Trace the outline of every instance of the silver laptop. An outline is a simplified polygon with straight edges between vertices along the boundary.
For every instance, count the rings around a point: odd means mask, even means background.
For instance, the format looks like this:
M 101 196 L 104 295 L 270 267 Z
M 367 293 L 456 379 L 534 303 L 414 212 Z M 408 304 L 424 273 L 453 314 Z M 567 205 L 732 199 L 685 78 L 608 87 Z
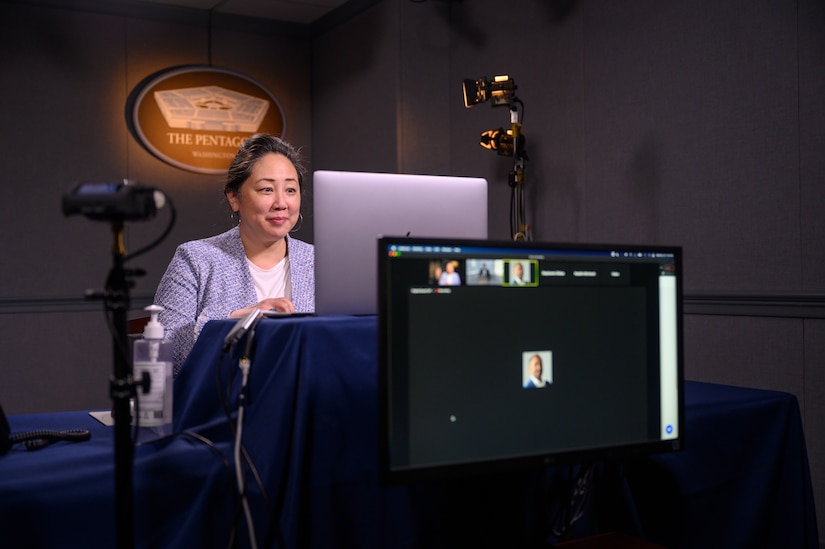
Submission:
M 315 171 L 313 178 L 313 203 L 316 293 L 316 314 L 377 314 L 377 273 L 376 252 L 378 236 L 446 237 L 486 239 L 488 227 L 487 214 L 487 181 L 482 178 L 361 172 Z

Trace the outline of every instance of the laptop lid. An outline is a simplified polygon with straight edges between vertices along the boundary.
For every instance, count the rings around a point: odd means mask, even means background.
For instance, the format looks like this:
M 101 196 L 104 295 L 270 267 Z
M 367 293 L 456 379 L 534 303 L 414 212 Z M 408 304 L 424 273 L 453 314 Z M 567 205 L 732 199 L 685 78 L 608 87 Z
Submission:
M 313 193 L 316 296 L 316 314 L 377 314 L 377 271 L 375 248 L 378 237 L 383 235 L 476 238 L 487 238 L 487 181 L 482 178 L 447 176 L 329 171 L 314 171 Z

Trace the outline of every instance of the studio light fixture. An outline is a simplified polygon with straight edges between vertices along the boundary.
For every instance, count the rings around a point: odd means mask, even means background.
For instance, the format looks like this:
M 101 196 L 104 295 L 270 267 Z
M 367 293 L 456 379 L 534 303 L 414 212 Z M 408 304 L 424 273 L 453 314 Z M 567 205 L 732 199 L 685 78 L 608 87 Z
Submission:
M 514 80 L 507 75 L 494 76 L 490 81 L 485 76 L 475 80 L 466 78 L 463 82 L 464 102 L 466 109 L 478 104 L 490 100 L 494 106 L 509 105 L 511 98 L 515 97 L 516 86 Z
M 487 130 L 481 133 L 480 144 L 483 148 L 496 151 L 499 155 L 506 156 L 513 156 L 514 152 L 513 133 L 511 129 L 506 129 L 500 128 L 493 130 Z
M 478 104 L 489 101 L 493 107 L 507 106 L 510 114 L 510 129 L 501 128 L 483 131 L 479 143 L 483 148 L 494 151 L 501 156 L 514 157 L 513 169 L 508 176 L 508 183 L 511 188 L 511 210 L 510 219 L 511 231 L 514 240 L 531 240 L 531 227 L 526 221 L 526 210 L 524 186 L 525 182 L 524 171 L 527 156 L 525 148 L 526 139 L 522 127 L 524 104 L 515 94 L 517 87 L 513 78 L 508 75 L 498 75 L 491 78 L 481 77 L 477 79 L 464 79 L 462 85 L 465 108 L 470 108 Z

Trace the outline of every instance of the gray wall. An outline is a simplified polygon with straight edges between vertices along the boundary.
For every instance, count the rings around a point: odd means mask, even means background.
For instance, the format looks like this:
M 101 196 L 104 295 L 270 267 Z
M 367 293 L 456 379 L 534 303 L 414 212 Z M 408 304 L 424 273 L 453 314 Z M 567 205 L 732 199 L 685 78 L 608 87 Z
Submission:
M 212 63 L 251 75 L 268 86 L 285 106 L 289 140 L 306 148 L 312 168 L 480 175 L 490 179 L 490 235 L 508 239 L 508 161 L 477 146 L 480 131 L 508 125 L 507 111 L 482 105 L 466 111 L 461 104 L 461 79 L 510 73 L 525 104 L 529 214 L 536 239 L 680 244 L 685 248 L 685 349 L 687 378 L 792 392 L 800 400 L 818 503 L 820 532 L 825 532 L 825 342 L 825 185 L 825 108 L 825 4 L 814 0 L 704 0 L 691 3 L 611 0 L 429 1 L 386 0 L 311 38 L 256 26 L 219 25 L 211 30 Z M 127 94 L 142 77 L 170 65 L 208 62 L 209 32 L 204 19 L 161 10 L 141 14 L 42 7 L 0 2 L 0 77 L 3 87 L 0 171 L 8 191 L 0 212 L 0 249 L 6 265 L 0 272 L 0 400 L 11 414 L 107 406 L 110 344 L 100 308 L 78 299 L 86 287 L 101 287 L 108 267 L 108 227 L 59 214 L 59 197 L 76 180 L 130 177 L 165 188 L 181 212 L 176 230 L 163 245 L 137 262 L 149 272 L 134 294 L 149 297 L 177 242 L 215 233 L 226 226 L 218 178 L 187 173 L 154 160 L 127 133 L 122 112 Z M 162 227 L 163 218 L 129 230 L 130 247 L 146 241 Z M 303 236 L 312 241 L 311 221 Z
M 825 319 L 825 215 L 825 108 L 825 5 L 813 0 L 758 1 L 710 0 L 700 2 L 528 0 L 507 4 L 494 0 L 418 3 L 389 0 L 314 42 L 313 81 L 329 80 L 349 53 L 382 50 L 381 64 L 370 71 L 358 70 L 357 83 L 338 94 L 313 92 L 313 111 L 325 115 L 312 124 L 317 165 L 398 171 L 481 175 L 490 179 L 490 236 L 509 239 L 507 174 L 511 162 L 477 146 L 480 131 L 509 125 L 508 111 L 483 104 L 466 111 L 461 104 L 461 79 L 507 73 L 514 77 L 526 109 L 523 122 L 528 146 L 527 176 L 530 219 L 536 239 L 674 244 L 684 246 L 686 305 L 685 332 L 686 377 L 690 379 L 786 391 L 797 396 L 802 411 L 815 486 L 820 532 L 825 532 Z M 381 104 L 385 118 L 354 120 L 351 108 L 394 80 L 395 109 Z M 359 140 L 334 142 L 333 137 L 359 122 Z
M 210 63 L 235 70 L 261 82 L 279 99 L 286 114 L 287 139 L 301 146 L 311 162 L 311 50 L 308 38 L 286 35 L 278 26 L 233 20 L 209 28 L 207 16 L 196 10 L 145 9 L 137 14 L 116 4 L 64 1 L 57 7 L 0 1 L 0 77 L 3 89 L 0 170 L 6 194 L 0 207 L 0 253 L 5 265 L 0 271 L 0 393 L 0 402 L 9 414 L 109 407 L 108 380 L 112 372 L 112 339 L 107 330 L 102 303 L 83 300 L 86 288 L 102 289 L 111 264 L 112 239 L 109 224 L 61 214 L 61 197 L 75 184 L 82 181 L 116 181 L 125 177 L 162 189 L 175 203 L 178 219 L 172 234 L 158 247 L 129 264 L 147 271 L 132 291 L 134 309 L 147 305 L 178 243 L 218 233 L 230 227 L 229 210 L 223 198 L 223 177 L 186 172 L 160 161 L 139 145 L 127 130 L 125 112 L 127 96 L 141 80 L 159 70 L 178 65 Z M 154 220 L 127 224 L 126 252 L 134 251 L 159 235 L 170 217 L 163 209 Z M 301 234 L 311 240 L 311 222 Z

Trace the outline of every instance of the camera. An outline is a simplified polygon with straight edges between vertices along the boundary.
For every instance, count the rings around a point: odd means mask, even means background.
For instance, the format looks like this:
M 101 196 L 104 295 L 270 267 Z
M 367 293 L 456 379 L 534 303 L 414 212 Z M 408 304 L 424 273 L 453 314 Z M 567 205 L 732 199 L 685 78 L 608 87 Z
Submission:
M 155 216 L 157 209 L 163 206 L 164 196 L 161 192 L 153 188 L 142 186 L 133 181 L 125 179 L 121 182 L 93 182 L 81 183 L 62 198 L 62 209 L 65 216 L 81 214 L 90 219 L 100 221 L 139 221 L 151 219 Z

